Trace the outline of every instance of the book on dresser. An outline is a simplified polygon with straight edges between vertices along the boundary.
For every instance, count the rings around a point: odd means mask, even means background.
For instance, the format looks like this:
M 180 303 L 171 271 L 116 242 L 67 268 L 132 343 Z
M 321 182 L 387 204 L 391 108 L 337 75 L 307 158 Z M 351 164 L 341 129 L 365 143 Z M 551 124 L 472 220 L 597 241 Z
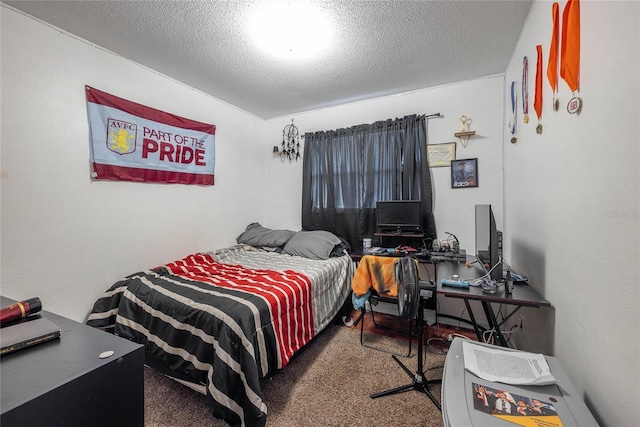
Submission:
M 7 354 L 42 343 L 60 338 L 61 330 L 57 325 L 48 319 L 40 317 L 39 315 L 34 315 L 26 318 L 19 322 L 3 325 L 0 331 L 0 356 Z

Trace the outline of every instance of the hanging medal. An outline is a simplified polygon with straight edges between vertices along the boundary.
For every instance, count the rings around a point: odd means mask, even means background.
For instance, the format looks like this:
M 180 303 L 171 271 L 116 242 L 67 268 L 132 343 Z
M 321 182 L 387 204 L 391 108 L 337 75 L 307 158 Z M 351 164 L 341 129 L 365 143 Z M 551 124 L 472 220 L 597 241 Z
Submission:
M 538 125 L 536 128 L 536 134 L 542 134 L 542 125 L 541 121 L 542 113 L 542 105 L 543 107 L 542 97 L 542 46 L 538 44 L 536 48 L 537 52 L 536 75 L 535 80 L 535 91 L 534 108 L 536 112 L 538 119 Z
M 571 114 L 575 114 L 580 112 L 582 105 L 582 101 L 579 94 L 580 49 L 580 9 L 579 0 L 568 0 L 563 11 L 563 18 L 562 39 L 561 52 L 560 75 L 568 85 L 573 95 L 567 106 L 567 111 Z
M 523 116 L 523 121 L 526 125 L 529 121 L 528 110 L 528 57 L 525 56 L 523 60 L 522 84 L 522 92 L 523 112 L 524 118 Z
M 552 6 L 552 18 L 553 24 L 552 35 L 549 54 L 549 58 L 547 70 L 547 75 L 553 94 L 553 111 L 558 111 L 559 107 L 559 102 L 557 98 L 558 88 L 557 79 L 558 81 L 558 48 L 559 26 L 559 6 L 557 2 L 554 2 Z
M 514 81 L 511 85 L 511 105 L 512 113 L 511 118 L 509 122 L 510 131 L 512 135 L 511 143 L 515 144 L 517 141 L 516 133 L 517 125 L 517 101 L 516 82 Z

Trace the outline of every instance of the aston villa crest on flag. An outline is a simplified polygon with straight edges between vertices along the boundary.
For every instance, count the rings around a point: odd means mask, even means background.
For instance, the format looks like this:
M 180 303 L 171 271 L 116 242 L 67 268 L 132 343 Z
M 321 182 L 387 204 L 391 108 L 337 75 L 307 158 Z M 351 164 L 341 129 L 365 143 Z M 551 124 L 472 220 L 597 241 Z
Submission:
M 92 178 L 98 180 L 115 180 L 206 185 L 214 185 L 215 155 L 215 125 L 198 122 L 128 101 L 87 86 L 86 91 L 91 143 Z
M 134 152 L 136 147 L 137 127 L 135 124 L 116 120 L 109 118 L 107 125 L 108 132 L 106 136 L 106 142 L 107 146 L 110 150 L 122 155 L 123 154 L 129 154 Z

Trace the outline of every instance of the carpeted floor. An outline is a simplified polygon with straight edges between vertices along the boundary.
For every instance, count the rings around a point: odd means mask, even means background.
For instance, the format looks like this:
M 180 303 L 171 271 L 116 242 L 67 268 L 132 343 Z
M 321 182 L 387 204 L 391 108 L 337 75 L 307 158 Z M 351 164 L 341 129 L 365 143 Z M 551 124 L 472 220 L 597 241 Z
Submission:
M 411 379 L 389 354 L 360 346 L 358 330 L 332 325 L 285 368 L 264 384 L 263 391 L 268 409 L 267 427 L 312 426 L 394 426 L 429 426 L 438 427 L 443 425 L 441 414 L 426 394 L 411 389 L 397 394 L 371 399 L 369 394 L 412 383 Z M 227 424 L 211 416 L 204 396 L 147 368 L 145 372 L 145 427 L 227 426 Z M 426 349 L 424 371 L 427 379 L 436 379 L 441 377 L 445 356 L 439 351 Z M 416 351 L 408 358 L 399 358 L 411 372 L 415 372 L 417 365 Z M 429 385 L 432 395 L 440 402 L 440 384 Z M 380 337 L 381 341 L 390 346 L 407 344 L 394 342 L 392 338 Z

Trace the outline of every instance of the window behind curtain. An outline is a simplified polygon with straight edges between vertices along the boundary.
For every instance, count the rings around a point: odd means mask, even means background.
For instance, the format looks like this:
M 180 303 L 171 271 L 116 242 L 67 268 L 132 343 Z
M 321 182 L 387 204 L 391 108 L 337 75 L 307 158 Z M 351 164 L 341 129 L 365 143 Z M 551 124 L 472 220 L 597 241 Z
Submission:
M 389 120 L 332 131 L 325 131 L 306 134 L 303 161 L 302 225 L 305 230 L 326 230 L 346 239 L 353 248 L 361 246 L 362 237 L 372 237 L 375 230 L 375 209 L 377 200 L 422 200 L 422 227 L 428 244 L 437 236 L 432 210 L 432 186 L 426 155 L 427 133 L 427 122 L 425 116 L 412 115 L 401 119 Z

